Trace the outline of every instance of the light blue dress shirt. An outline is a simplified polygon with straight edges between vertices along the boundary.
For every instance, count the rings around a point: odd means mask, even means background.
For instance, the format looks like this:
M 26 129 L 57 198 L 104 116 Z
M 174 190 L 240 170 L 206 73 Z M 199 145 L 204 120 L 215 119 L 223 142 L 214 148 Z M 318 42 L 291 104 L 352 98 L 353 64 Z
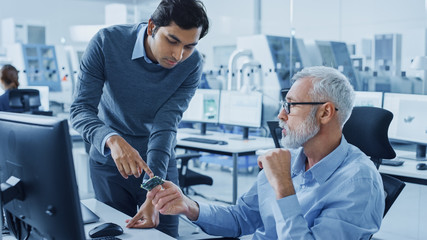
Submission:
M 250 190 L 239 198 L 236 205 L 226 207 L 210 205 L 199 203 L 200 209 L 199 219 L 194 222 L 209 234 L 232 237 L 253 234 L 253 239 L 346 239 L 368 239 L 371 235 L 379 230 L 384 210 L 385 201 L 381 176 L 370 159 L 356 147 L 349 144 L 343 136 L 341 142 L 336 149 L 307 171 L 305 171 L 305 165 L 306 157 L 302 149 L 291 150 L 291 174 L 296 194 L 277 200 L 276 196 L 263 171 L 259 173 L 257 180 Z

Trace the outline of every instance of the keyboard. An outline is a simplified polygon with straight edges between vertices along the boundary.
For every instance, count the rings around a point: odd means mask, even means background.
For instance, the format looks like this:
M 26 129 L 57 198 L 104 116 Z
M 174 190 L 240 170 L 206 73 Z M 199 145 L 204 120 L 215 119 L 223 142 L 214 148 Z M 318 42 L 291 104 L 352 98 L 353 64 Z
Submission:
M 210 139 L 201 138 L 191 137 L 186 137 L 188 138 L 184 138 L 180 140 L 189 141 L 201 143 L 212 144 L 219 144 L 220 142 L 221 141 Z
M 121 240 L 123 239 L 112 236 L 106 236 L 104 237 L 92 238 L 88 240 Z
M 382 159 L 381 165 L 394 166 L 399 166 L 403 165 L 404 161 L 405 160 L 396 160 Z

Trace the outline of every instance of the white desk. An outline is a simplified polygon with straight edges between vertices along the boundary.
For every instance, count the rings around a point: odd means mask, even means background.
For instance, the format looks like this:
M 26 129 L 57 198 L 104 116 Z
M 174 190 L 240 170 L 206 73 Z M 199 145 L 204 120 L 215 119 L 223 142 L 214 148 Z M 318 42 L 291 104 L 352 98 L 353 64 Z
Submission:
M 119 225 L 123 228 L 124 232 L 123 234 L 117 237 L 124 240 L 138 240 L 143 239 L 158 240 L 162 240 L 175 239 L 155 229 L 135 229 L 125 228 L 126 224 L 125 220 L 132 218 L 125 214 L 105 204 L 94 199 L 87 199 L 81 201 L 85 205 L 100 217 L 99 221 L 95 223 L 89 224 L 84 225 L 86 238 L 90 239 L 88 232 L 93 228 L 103 223 L 108 222 L 113 222 Z M 16 237 L 10 236 L 3 236 L 3 240 L 16 240 Z
M 403 165 L 399 166 L 392 166 L 380 165 L 379 171 L 388 174 L 401 180 L 407 182 L 419 184 L 427 185 L 427 170 L 417 170 L 416 165 L 422 161 L 418 161 L 407 159 L 400 159 L 405 161 Z M 396 150 L 397 156 L 410 155 L 411 153 L 415 155 L 415 153 L 407 151 Z
M 194 129 L 178 129 L 177 138 L 177 143 L 176 147 L 189 150 L 199 151 L 230 156 L 233 156 L 233 194 L 232 201 L 234 205 L 237 200 L 237 178 L 238 172 L 237 168 L 239 156 L 255 155 L 257 150 L 262 149 L 269 149 L 274 148 L 274 143 L 272 138 L 258 137 L 249 136 L 249 140 L 237 139 L 242 137 L 242 135 L 230 134 L 215 132 L 207 132 L 207 135 L 200 135 L 200 130 Z M 228 145 L 210 144 L 180 140 L 187 137 L 195 137 L 219 140 L 228 142 Z
M 81 202 L 94 212 L 100 217 L 100 221 L 95 223 L 85 225 L 85 229 L 86 237 L 89 238 L 88 234 L 89 230 L 105 222 L 113 222 L 119 225 L 124 229 L 124 233 L 118 237 L 124 240 L 136 240 L 145 239 L 156 240 L 156 239 L 160 240 L 175 239 L 155 229 L 134 229 L 126 228 L 126 220 L 132 218 L 125 214 L 105 204 L 94 199 L 86 199 Z

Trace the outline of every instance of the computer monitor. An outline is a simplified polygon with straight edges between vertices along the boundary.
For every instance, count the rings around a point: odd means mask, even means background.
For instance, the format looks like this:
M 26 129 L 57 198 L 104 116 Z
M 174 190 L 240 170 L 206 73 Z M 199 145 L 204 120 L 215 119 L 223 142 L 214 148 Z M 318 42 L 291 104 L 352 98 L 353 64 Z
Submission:
M 253 92 L 245 93 L 237 91 L 221 91 L 220 105 L 219 118 L 219 123 L 221 124 L 239 126 L 243 127 L 243 139 L 248 139 L 248 129 L 251 127 L 257 128 L 261 126 L 262 110 L 262 93 L 258 92 Z
M 0 112 L 0 172 L 2 188 L 2 200 L 9 228 L 18 239 L 24 239 L 29 234 L 31 239 L 72 239 L 81 240 L 86 239 L 85 235 L 72 155 L 72 149 L 67 120 L 50 117 L 13 113 Z M 22 194 L 12 194 L 16 192 Z
M 355 99 L 354 106 L 366 106 L 382 108 L 383 102 L 383 93 L 381 92 L 377 92 L 359 91 L 355 91 Z
M 38 110 L 41 105 L 39 91 L 34 89 L 14 89 L 9 92 L 9 103 L 10 111 L 13 112 L 29 112 L 33 111 Z
M 409 156 L 399 156 L 401 157 L 419 160 L 426 160 L 427 132 L 427 111 L 424 110 L 427 105 L 427 95 L 404 94 L 392 93 L 384 93 L 384 103 L 383 108 L 392 112 L 394 116 L 389 128 L 388 136 L 392 141 L 415 143 L 417 147 L 416 150 L 416 154 Z
M 218 123 L 219 109 L 220 94 L 220 90 L 212 89 L 197 89 L 187 109 L 184 113 L 182 119 L 185 122 L 202 123 L 201 130 L 201 134 L 204 135 L 206 134 L 206 123 Z

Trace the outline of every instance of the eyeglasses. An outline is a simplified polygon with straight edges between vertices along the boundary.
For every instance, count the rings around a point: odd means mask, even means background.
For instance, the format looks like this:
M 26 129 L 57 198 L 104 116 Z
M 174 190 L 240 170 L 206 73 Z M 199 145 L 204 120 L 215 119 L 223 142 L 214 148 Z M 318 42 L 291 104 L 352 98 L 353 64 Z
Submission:
M 288 115 L 289 113 L 290 115 L 290 110 L 292 105 L 319 105 L 327 103 L 328 102 L 289 102 L 281 100 L 280 103 L 282 107 Z M 339 109 L 335 108 L 336 111 L 339 111 L 337 110 Z

